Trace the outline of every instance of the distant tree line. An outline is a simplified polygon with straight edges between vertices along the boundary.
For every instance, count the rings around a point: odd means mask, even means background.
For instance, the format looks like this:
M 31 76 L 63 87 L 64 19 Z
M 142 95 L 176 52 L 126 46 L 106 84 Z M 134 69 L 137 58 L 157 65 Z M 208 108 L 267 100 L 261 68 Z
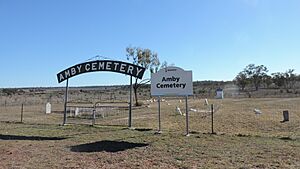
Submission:
M 21 94 L 25 93 L 25 91 L 21 89 L 15 88 L 3 88 L 1 91 L 2 93 L 7 95 L 8 96 L 14 95 L 17 94 Z
M 241 91 L 250 90 L 258 90 L 261 88 L 275 88 L 286 89 L 287 93 L 291 89 L 295 89 L 297 86 L 297 82 L 300 82 L 300 76 L 295 73 L 294 74 L 295 69 L 289 69 L 285 72 L 281 72 L 271 73 L 271 75 L 268 75 L 268 70 L 266 66 L 262 65 L 249 64 L 249 65 L 245 67 L 243 71 L 239 72 L 237 76 L 235 77 L 234 82 L 240 89 Z

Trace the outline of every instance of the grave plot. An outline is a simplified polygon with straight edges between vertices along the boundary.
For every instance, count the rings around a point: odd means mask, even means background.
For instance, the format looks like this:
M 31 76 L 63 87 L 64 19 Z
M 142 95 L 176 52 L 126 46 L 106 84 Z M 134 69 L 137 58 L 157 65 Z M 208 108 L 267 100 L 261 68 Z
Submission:
M 129 106 L 127 102 L 98 102 L 93 104 L 91 103 L 71 103 L 67 104 L 67 124 L 78 124 L 99 125 L 107 125 L 126 126 L 128 123 L 128 114 Z

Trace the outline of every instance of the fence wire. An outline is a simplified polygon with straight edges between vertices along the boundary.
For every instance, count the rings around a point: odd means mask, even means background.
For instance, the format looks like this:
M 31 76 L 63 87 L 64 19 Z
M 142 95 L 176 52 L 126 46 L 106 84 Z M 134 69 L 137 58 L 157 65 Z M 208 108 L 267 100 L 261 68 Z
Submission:
M 214 104 L 215 108 L 214 115 L 214 128 L 217 133 L 221 133 L 237 135 L 250 135 L 273 136 L 278 135 L 287 136 L 300 137 L 300 98 L 255 98 L 233 99 L 209 99 L 207 104 L 204 99 L 197 99 L 189 98 L 188 104 L 190 127 L 190 131 L 196 133 L 209 133 L 211 130 L 211 112 L 210 105 Z M 161 104 L 162 126 L 162 130 L 169 131 L 180 132 L 184 133 L 185 129 L 185 103 L 184 99 L 176 98 L 163 98 Z M 46 102 L 42 103 L 24 103 L 23 116 L 23 122 L 33 124 L 62 124 L 63 120 L 63 104 L 55 102 L 51 104 L 51 114 L 46 114 Z M 96 120 L 95 125 L 115 125 L 128 126 L 128 105 L 103 105 L 95 107 Z M 133 127 L 148 128 L 155 130 L 158 128 L 158 107 L 157 100 L 144 100 L 144 106 L 132 109 L 133 121 Z M 91 103 L 89 106 L 79 105 L 68 106 L 68 114 L 67 123 L 78 124 L 92 124 L 93 116 L 93 106 Z M 0 106 L 0 122 L 21 122 L 21 103 L 6 104 L 2 103 Z M 284 121 L 283 111 L 288 111 L 289 115 L 289 121 Z M 181 114 L 177 111 L 179 107 Z

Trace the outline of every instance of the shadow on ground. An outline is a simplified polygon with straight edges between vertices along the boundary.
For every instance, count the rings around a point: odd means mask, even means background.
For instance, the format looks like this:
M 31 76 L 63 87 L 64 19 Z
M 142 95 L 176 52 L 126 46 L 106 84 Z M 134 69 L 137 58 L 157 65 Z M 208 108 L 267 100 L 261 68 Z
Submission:
M 152 131 L 152 129 L 146 128 L 137 128 L 134 130 L 142 132 L 148 131 Z
M 4 135 L 0 134 L 0 140 L 25 140 L 40 141 L 56 140 L 63 140 L 67 138 L 61 137 L 48 137 L 32 136 L 26 136 L 10 135 Z
M 71 146 L 70 150 L 73 152 L 103 152 L 101 151 L 110 152 L 115 152 L 124 151 L 128 149 L 131 149 L 139 147 L 144 147 L 149 145 L 150 144 L 140 143 L 133 143 L 122 141 L 113 141 L 103 140 L 105 141 L 100 141 L 92 143 L 83 144 L 74 146 Z

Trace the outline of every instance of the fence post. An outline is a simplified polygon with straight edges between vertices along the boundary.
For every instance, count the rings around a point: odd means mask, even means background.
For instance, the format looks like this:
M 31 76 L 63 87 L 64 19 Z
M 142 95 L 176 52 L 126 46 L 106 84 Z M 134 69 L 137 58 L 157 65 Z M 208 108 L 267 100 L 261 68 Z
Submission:
M 21 106 L 21 123 L 23 123 L 23 103 Z
M 214 131 L 214 117 L 213 119 L 214 111 L 214 104 L 211 104 L 211 134 L 216 134 Z
M 96 106 L 94 104 L 93 113 L 93 118 L 92 125 L 94 126 L 95 125 L 96 115 Z

